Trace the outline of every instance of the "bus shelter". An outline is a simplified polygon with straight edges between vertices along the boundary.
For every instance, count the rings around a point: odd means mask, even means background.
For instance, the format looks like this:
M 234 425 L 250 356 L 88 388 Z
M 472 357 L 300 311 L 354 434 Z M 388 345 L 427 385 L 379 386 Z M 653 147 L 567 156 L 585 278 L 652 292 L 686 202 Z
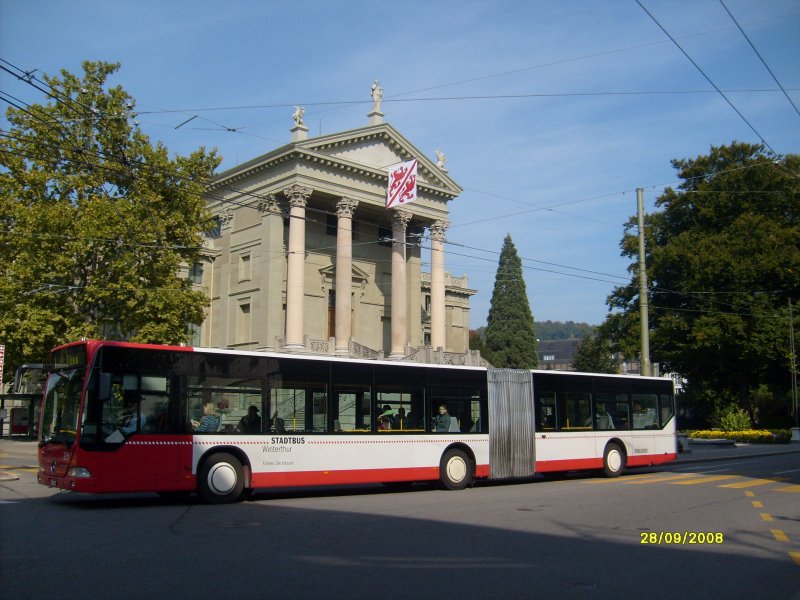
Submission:
M 33 439 L 37 436 L 39 408 L 42 397 L 41 393 L 14 394 L 0 394 L 0 436 L 5 437 L 16 437 Z

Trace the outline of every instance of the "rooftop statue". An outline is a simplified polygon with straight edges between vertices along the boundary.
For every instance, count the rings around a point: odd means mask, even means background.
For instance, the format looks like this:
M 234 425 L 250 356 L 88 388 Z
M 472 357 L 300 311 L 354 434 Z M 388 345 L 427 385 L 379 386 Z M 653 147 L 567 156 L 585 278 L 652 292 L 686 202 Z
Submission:
M 305 126 L 303 119 L 304 114 L 305 110 L 302 106 L 295 106 L 293 115 L 292 116 L 294 120 L 296 126 Z
M 371 87 L 371 95 L 373 102 L 373 112 L 381 112 L 381 104 L 383 91 L 379 84 L 379 81 L 376 79 Z

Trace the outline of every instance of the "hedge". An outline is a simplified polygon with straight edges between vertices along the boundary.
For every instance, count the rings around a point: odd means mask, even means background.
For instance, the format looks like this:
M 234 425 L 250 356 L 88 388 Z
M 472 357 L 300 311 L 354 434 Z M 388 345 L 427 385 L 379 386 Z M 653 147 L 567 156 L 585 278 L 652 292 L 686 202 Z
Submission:
M 731 431 L 707 430 L 687 431 L 689 438 L 702 439 L 726 439 L 746 443 L 789 443 L 791 438 L 791 430 L 753 430 Z

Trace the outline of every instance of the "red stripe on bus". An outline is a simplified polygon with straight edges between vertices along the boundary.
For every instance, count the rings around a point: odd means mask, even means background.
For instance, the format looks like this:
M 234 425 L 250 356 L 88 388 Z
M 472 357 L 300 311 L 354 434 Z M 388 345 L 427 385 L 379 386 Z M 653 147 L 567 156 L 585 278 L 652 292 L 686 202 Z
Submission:
M 433 481 L 439 479 L 439 466 L 430 467 L 393 468 L 381 469 L 366 469 L 288 472 L 256 472 L 251 474 L 251 487 L 256 488 L 317 486 L 315 485 L 335 485 L 396 482 L 411 481 Z M 489 465 L 477 465 L 476 470 L 476 477 L 480 478 L 489 476 Z
M 561 460 L 538 461 L 534 464 L 536 472 L 548 472 L 599 469 L 603 469 L 603 457 L 596 458 L 567 459 Z M 632 456 L 627 456 L 626 467 L 636 467 L 663 464 L 677 459 L 677 453 L 669 453 L 667 454 L 655 454 Z

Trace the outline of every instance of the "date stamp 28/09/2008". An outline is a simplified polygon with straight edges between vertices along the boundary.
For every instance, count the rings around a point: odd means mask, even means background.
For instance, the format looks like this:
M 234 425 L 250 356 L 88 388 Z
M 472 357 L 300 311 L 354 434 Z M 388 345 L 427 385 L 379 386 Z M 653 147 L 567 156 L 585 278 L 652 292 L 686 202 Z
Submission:
M 724 544 L 724 534 L 720 532 L 686 531 L 664 531 L 656 532 L 652 531 L 650 532 L 640 532 L 640 544 L 647 544 L 660 545 L 664 544 L 673 545 Z

